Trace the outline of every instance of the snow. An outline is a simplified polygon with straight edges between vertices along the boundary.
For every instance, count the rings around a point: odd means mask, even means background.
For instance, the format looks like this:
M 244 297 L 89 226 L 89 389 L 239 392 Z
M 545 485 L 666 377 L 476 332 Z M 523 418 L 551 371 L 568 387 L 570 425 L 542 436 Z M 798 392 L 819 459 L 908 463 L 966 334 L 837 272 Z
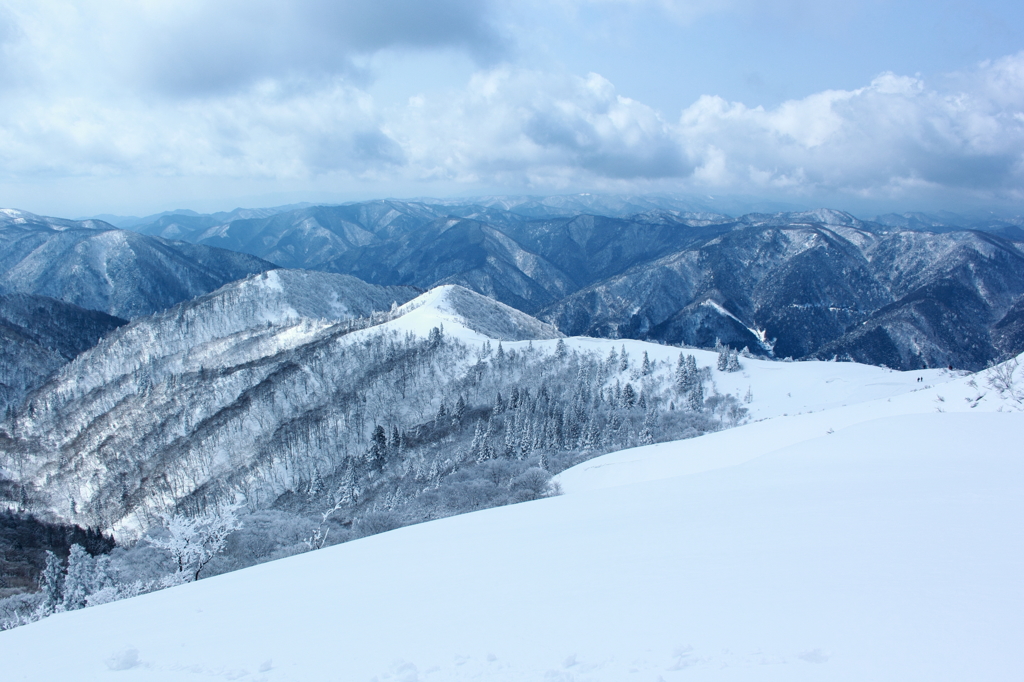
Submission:
M 984 386 L 983 376 L 928 375 L 929 389 L 915 377 L 842 363 L 775 363 L 772 369 L 744 360 L 756 399 L 778 414 L 787 391 L 818 411 L 761 421 L 699 438 L 607 455 L 563 474 L 564 496 L 426 523 L 121 602 L 65 613 L 0 634 L 4 680 L 351 680 L 362 681 L 519 680 L 687 682 L 705 680 L 1018 680 L 1024 675 L 1020 644 L 1024 639 L 1024 464 L 1019 447 L 1024 415 Z M 768 379 L 780 385 L 769 402 Z M 716 382 L 737 377 L 716 372 Z M 846 399 L 849 405 L 819 408 Z
M 384 325 L 389 328 L 423 337 L 428 336 L 431 329 L 443 324 L 446 335 L 470 344 L 479 344 L 489 341 L 512 341 L 524 339 L 552 339 L 562 336 L 555 328 L 510 307 L 457 285 L 443 285 L 430 290 L 399 307 L 396 312 L 396 318 Z

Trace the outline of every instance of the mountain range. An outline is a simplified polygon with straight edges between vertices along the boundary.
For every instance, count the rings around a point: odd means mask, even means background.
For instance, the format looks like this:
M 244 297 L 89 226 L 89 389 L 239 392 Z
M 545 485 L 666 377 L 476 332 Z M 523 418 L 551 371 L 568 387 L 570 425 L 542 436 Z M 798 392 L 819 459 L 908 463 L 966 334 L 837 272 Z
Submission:
M 492 199 L 478 203 L 374 201 L 340 206 L 313 206 L 213 224 L 208 217 L 171 214 L 134 228 L 145 234 L 249 253 L 281 266 L 351 274 L 373 284 L 429 287 L 457 283 L 556 325 L 564 333 L 640 339 L 702 347 L 723 343 L 774 357 L 847 359 L 904 369 L 952 365 L 973 370 L 1024 349 L 1019 320 L 1024 293 L 1024 260 L 1020 228 L 1014 221 L 925 214 L 888 215 L 869 222 L 835 210 L 743 215 L 737 219 L 719 213 L 683 211 L 670 202 L 621 198 L 615 201 L 575 197 L 558 200 Z M 588 206 L 616 215 L 583 213 Z
M 73 221 L 43 217 L 17 210 L 0 209 L 0 293 L 21 293 L 47 296 L 81 307 L 128 319 L 150 314 L 216 289 L 226 283 L 276 266 L 250 255 L 182 242 L 176 242 L 119 229 L 99 220 Z

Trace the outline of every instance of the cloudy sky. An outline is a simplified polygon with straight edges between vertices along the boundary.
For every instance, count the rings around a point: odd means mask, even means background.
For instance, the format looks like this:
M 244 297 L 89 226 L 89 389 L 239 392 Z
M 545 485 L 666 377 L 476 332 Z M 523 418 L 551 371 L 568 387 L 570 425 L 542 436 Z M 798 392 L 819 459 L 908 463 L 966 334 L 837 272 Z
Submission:
M 831 206 L 867 215 L 889 210 L 984 209 L 1024 214 L 1024 2 L 985 0 L 549 0 L 0 0 L 0 206 L 71 217 L 105 213 L 142 215 L 183 206 L 206 211 L 307 201 L 335 202 L 368 198 L 593 192 L 753 196 L 806 207 Z

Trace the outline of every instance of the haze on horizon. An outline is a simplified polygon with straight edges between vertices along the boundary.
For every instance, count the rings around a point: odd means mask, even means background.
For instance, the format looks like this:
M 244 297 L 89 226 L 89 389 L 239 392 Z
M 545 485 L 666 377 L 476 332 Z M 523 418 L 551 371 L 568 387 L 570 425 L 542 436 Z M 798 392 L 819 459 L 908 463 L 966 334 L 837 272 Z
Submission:
M 9 0 L 0 9 L 0 205 L 68 218 L 103 213 L 143 215 L 181 207 L 204 211 L 303 202 L 336 202 L 380 197 L 455 196 L 589 192 L 742 195 L 804 207 L 827 206 L 865 215 L 893 210 L 1024 211 L 1024 5 L 1001 0 L 886 3 L 879 0 L 759 1 L 749 0 L 433 0 L 328 0 L 183 2 Z

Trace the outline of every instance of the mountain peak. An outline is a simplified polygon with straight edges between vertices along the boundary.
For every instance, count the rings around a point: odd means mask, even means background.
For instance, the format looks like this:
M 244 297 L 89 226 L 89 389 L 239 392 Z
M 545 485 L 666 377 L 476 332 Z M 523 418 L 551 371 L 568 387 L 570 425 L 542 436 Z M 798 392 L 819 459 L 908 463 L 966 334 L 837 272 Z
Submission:
M 478 342 L 483 340 L 514 341 L 533 339 L 553 339 L 564 337 L 556 328 L 511 307 L 458 285 L 449 284 L 436 287 L 398 308 L 399 317 L 389 324 L 425 336 L 431 328 L 443 324 L 447 333 L 469 341 Z

